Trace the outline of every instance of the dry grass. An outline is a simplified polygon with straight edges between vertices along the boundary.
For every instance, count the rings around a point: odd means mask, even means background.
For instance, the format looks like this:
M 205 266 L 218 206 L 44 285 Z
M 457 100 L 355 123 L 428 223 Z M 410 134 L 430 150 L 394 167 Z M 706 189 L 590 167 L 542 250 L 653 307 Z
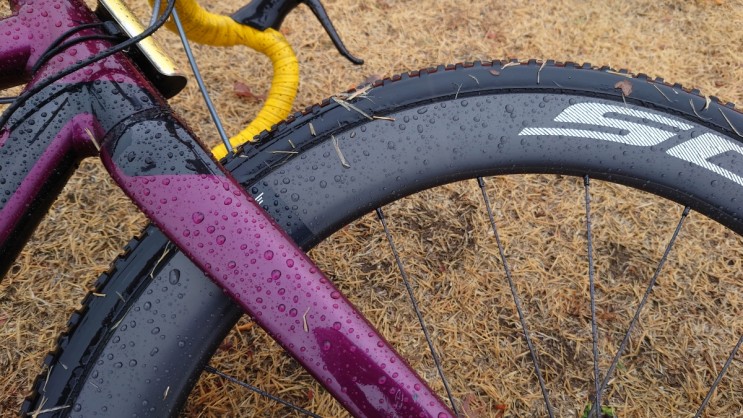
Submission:
M 302 7 L 287 19 L 283 30 L 298 51 L 303 77 L 296 108 L 301 108 L 370 77 L 456 61 L 510 57 L 586 61 L 656 75 L 743 104 L 743 6 L 740 1 L 581 1 L 327 0 L 328 10 L 349 49 L 368 63 L 356 68 L 341 59 L 308 11 Z M 458 399 L 480 416 L 493 416 L 504 406 L 506 416 L 544 416 L 514 310 L 475 184 L 469 183 L 391 205 L 386 212 L 433 333 Z M 690 416 L 742 330 L 741 239 L 692 213 L 669 260 L 618 369 L 607 398 L 622 416 Z M 105 177 L 98 163 L 86 162 L 68 185 L 0 287 L 0 414 L 12 417 L 38 370 L 39 364 L 94 279 L 145 221 Z M 488 183 L 506 248 L 559 416 L 575 416 L 590 396 L 591 350 L 580 180 L 538 177 L 494 179 Z M 593 188 L 602 370 L 606 370 L 619 339 L 679 217 L 681 208 L 630 193 L 620 187 L 598 183 Z M 368 217 L 348 227 L 313 252 L 314 257 L 437 390 L 440 386 L 408 305 L 392 259 L 375 219 Z M 245 326 L 228 337 L 215 360 L 226 371 L 328 416 L 344 416 L 343 412 L 255 327 Z M 203 71 L 231 133 L 256 113 L 259 104 L 235 97 L 231 86 L 238 80 L 263 94 L 270 72 L 265 58 L 246 63 L 246 50 L 218 50 L 196 47 Z M 199 384 L 187 409 L 187 416 L 286 416 L 288 411 L 235 388 L 224 391 L 224 382 L 210 375 Z M 708 416 L 743 416 L 740 353 L 713 399 Z M 217 142 L 193 83 L 172 102 L 209 145 Z M 230 1 L 209 2 L 212 10 L 231 11 Z M 253 407 L 251 415 L 234 408 Z M 173 37 L 166 35 L 166 44 L 177 45 Z

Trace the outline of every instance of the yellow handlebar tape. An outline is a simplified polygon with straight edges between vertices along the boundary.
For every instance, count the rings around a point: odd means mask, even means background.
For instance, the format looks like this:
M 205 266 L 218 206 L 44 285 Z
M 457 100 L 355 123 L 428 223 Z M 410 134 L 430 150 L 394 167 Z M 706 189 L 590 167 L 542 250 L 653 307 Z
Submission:
M 255 119 L 244 129 L 230 139 L 230 143 L 235 147 L 253 139 L 256 135 L 284 119 L 288 116 L 297 93 L 299 82 L 299 64 L 293 49 L 281 33 L 271 28 L 262 31 L 236 22 L 229 17 L 211 13 L 205 10 L 194 0 L 178 0 L 176 4 L 177 12 L 188 38 L 194 42 L 216 46 L 226 46 L 245 45 L 269 57 L 273 65 L 274 73 L 267 99 Z M 228 154 L 223 143 L 211 149 L 216 158 L 220 159 Z M 167 21 L 168 28 L 175 31 L 175 26 L 172 21 Z

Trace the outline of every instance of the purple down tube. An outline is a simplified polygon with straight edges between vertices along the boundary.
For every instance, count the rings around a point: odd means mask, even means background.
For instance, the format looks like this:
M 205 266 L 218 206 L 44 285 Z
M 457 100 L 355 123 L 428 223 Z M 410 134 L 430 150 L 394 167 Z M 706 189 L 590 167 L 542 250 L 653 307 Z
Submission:
M 103 140 L 101 154 L 104 164 L 118 183 L 137 204 L 172 240 L 331 392 L 355 416 L 429 416 L 441 418 L 453 415 L 404 361 L 308 258 L 241 187 L 212 160 L 211 156 L 175 118 L 161 109 L 153 109 L 121 124 Z

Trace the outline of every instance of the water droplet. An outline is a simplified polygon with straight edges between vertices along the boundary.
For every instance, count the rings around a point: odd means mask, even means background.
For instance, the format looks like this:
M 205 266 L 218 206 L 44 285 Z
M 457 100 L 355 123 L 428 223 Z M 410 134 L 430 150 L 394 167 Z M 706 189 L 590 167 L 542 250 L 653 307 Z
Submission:
M 329 341 L 324 341 L 322 344 L 322 350 L 325 351 L 329 351 L 332 345 L 331 344 Z
M 273 251 L 269 250 L 268 250 L 264 252 L 263 257 L 267 260 L 273 260 L 271 259 L 275 256 L 274 255 Z
M 177 284 L 179 282 L 180 276 L 180 272 L 178 269 L 174 269 L 170 271 L 169 276 L 169 282 L 173 285 Z
M 224 244 L 226 240 L 225 236 L 221 235 L 218 235 L 216 238 L 216 242 L 218 245 L 222 245 Z
M 154 327 L 151 331 L 152 334 L 155 335 L 159 333 L 160 332 L 160 328 L 158 327 Z
M 333 329 L 338 330 L 342 329 L 341 328 L 341 323 L 339 322 L 334 322 L 333 327 Z
M 200 224 L 204 219 L 204 214 L 201 212 L 194 212 L 192 215 L 192 219 L 195 224 Z
M 341 296 L 341 294 L 337 291 L 333 291 L 330 296 L 334 299 L 339 299 Z
M 297 315 L 297 310 L 293 308 L 291 310 L 290 308 L 289 315 L 292 317 L 296 317 Z
M 279 312 L 285 312 L 286 308 L 284 304 L 280 304 L 278 307 Z

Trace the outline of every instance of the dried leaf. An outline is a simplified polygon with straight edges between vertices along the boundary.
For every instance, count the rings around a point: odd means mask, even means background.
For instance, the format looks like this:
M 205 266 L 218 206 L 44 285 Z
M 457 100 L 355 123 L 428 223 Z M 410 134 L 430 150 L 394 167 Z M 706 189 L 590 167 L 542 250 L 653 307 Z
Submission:
M 625 96 L 630 96 L 632 92 L 632 85 L 630 81 L 628 80 L 621 80 L 614 85 L 614 88 L 622 90 L 622 94 Z
M 362 81 L 361 85 L 372 84 L 376 81 L 381 79 L 384 78 L 380 75 L 376 74 L 373 74 L 368 76 Z
M 250 87 L 239 81 L 235 81 L 233 89 L 234 93 L 239 97 L 249 98 L 247 99 L 262 101 L 266 100 L 266 95 L 256 94 L 251 91 Z
M 500 43 L 505 42 L 507 38 L 506 37 L 503 32 L 499 31 L 492 30 L 492 29 L 487 31 L 485 36 L 487 39 L 495 41 Z
M 252 322 L 251 322 L 237 326 L 237 330 L 243 332 L 249 330 L 253 327 L 254 323 Z
M 494 416 L 496 418 L 503 418 L 505 414 L 507 407 L 505 404 L 496 404 L 495 406 L 496 412 Z
M 374 83 L 374 82 L 378 80 L 382 80 L 384 78 L 380 75 L 376 74 L 371 74 L 373 75 L 366 76 L 362 82 L 358 85 L 361 86 L 370 85 Z M 357 88 L 357 85 L 350 85 L 348 88 L 349 90 Z
M 482 408 L 477 408 L 472 405 L 477 403 L 477 399 L 475 395 L 471 393 L 468 394 L 463 397 L 462 408 L 465 418 L 479 418 L 483 415 L 484 417 Z

